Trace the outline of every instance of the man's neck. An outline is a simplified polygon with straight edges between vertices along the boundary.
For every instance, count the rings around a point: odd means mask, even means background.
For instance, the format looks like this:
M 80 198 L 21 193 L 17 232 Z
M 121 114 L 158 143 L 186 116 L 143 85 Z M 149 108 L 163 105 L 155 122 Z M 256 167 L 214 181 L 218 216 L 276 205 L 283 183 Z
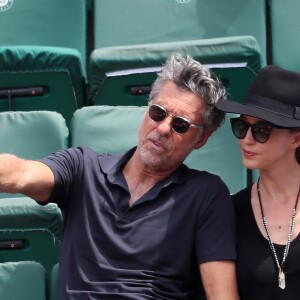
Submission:
M 151 170 L 143 165 L 138 159 L 135 153 L 129 160 L 125 166 L 124 165 L 123 174 L 127 183 L 128 187 L 131 197 L 129 203 L 130 206 L 137 200 L 140 198 L 155 185 L 155 184 L 169 176 L 171 172 L 165 172 L 155 171 Z

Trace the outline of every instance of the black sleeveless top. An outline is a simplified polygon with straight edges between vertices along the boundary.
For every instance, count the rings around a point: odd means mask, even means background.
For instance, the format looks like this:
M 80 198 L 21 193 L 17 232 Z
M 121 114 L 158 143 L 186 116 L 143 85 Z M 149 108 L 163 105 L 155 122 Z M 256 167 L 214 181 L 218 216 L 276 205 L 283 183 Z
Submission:
M 298 235 L 291 243 L 288 255 L 285 264 L 284 269 L 286 284 L 286 288 L 282 290 L 278 285 L 278 268 L 267 239 L 263 236 L 258 227 L 254 216 L 251 204 L 251 186 L 233 196 L 235 206 L 237 225 L 238 255 L 237 272 L 239 289 L 241 300 L 296 300 L 300 299 L 300 236 Z M 280 263 L 282 261 L 284 245 L 274 245 Z

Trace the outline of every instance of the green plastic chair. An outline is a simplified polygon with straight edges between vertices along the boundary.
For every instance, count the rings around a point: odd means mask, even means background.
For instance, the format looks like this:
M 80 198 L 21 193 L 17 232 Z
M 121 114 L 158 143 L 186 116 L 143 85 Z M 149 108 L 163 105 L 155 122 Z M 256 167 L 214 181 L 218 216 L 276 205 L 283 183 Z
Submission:
M 0 193 L 0 227 L 0 262 L 30 260 L 38 261 L 43 265 L 49 274 L 53 266 L 58 260 L 62 227 L 62 215 L 60 210 L 56 204 L 50 203 L 44 206 L 39 205 L 33 200 L 20 194 L 12 194 Z M 16 112 L 4 112 L 0 113 L 0 138 L 3 142 L 0 145 L 0 153 L 11 153 L 27 159 L 40 159 L 58 150 L 68 147 L 68 134 L 69 132 L 64 119 L 60 114 L 50 111 L 36 111 L 24 112 L 18 111 Z
M 38 263 L 33 261 L 23 261 L 21 262 L 14 262 L 0 263 L 0 298 L 4 300 L 46 300 L 46 284 L 45 271 L 43 267 Z
M 58 113 L 50 111 L 34 111 L 24 112 L 18 111 L 16 112 L 4 112 L 0 113 L 0 137 L 1 141 L 5 141 L 0 144 L 0 153 L 11 153 L 27 159 L 40 159 L 50 154 L 55 151 L 69 147 L 68 146 L 69 130 L 63 117 Z
M 95 106 L 93 107 L 85 107 L 76 111 L 72 120 L 70 132 L 71 136 L 71 146 L 85 146 L 90 148 L 99 153 L 122 153 L 128 150 L 137 144 L 138 129 L 146 109 L 145 107 L 119 106 Z M 247 185 L 247 172 L 242 164 L 240 152 L 238 144 L 230 129 L 229 115 L 228 113 L 226 123 L 212 135 L 206 145 L 202 148 L 192 152 L 185 162 L 189 167 L 200 170 L 205 170 L 220 176 L 228 186 L 231 192 L 234 193 Z
M 94 10 L 94 48 L 88 69 L 88 75 L 90 86 L 89 103 L 99 105 L 146 105 L 150 87 L 155 77 L 155 73 L 171 52 L 175 51 L 193 56 L 203 64 L 209 64 L 225 83 L 232 100 L 239 101 L 245 96 L 245 92 L 253 77 L 251 73 L 255 73 L 266 63 L 261 63 L 261 59 L 266 62 L 266 15 L 265 2 L 260 0 L 231 0 L 227 1 L 211 0 L 171 0 L 167 1 L 155 0 L 96 0 Z M 249 63 L 257 54 L 257 50 L 261 57 L 256 62 L 257 68 L 252 70 Z
M 52 203 L 42 206 L 36 203 L 34 200 L 27 197 L 19 197 L 15 198 L 6 198 L 0 200 L 0 263 L 9 262 L 28 261 L 26 260 L 39 262 L 45 269 L 49 276 L 53 267 L 58 262 L 58 258 L 62 233 L 62 213 L 56 204 Z
M 6 1 L 8 5 L 0 5 L 0 28 L 2 28 L 0 38 L 0 45 L 5 46 L 24 46 L 61 47 L 75 49 L 80 53 L 80 60 L 85 71 L 86 63 L 86 4 L 84 0 L 39 0 L 13 1 Z
M 228 0 L 224 1 L 214 0 L 142 0 L 96 0 L 94 8 L 94 20 L 95 48 L 154 43 L 184 41 L 215 38 L 239 36 L 253 36 L 259 44 L 263 58 L 266 58 L 266 33 L 265 22 L 266 18 L 265 9 L 265 1 L 257 0 Z
M 86 80 L 84 76 L 80 59 L 80 54 L 77 50 L 68 48 L 28 46 L 11 46 L 9 47 L 0 47 L 0 111 L 19 111 L 46 110 L 60 112 L 69 124 L 69 122 L 75 110 L 83 106 L 86 101 Z M 1 11 L 0 13 L 0 25 L 1 23 Z
M 178 52 L 184 55 L 190 55 L 213 70 L 225 84 L 230 99 L 237 101 L 242 101 L 246 94 L 249 84 L 257 73 L 265 64 L 261 56 L 260 49 L 255 39 L 250 36 L 231 37 L 211 39 L 151 44 L 102 48 L 97 49 L 92 52 L 89 63 L 88 75 L 88 79 L 90 87 L 89 102 L 93 105 L 118 105 L 122 106 L 127 105 L 142 106 L 147 105 L 150 90 L 151 86 L 163 64 L 172 52 Z
M 300 12 L 300 1 L 296 0 L 288 0 L 284 1 L 276 0 L 267 0 L 270 8 L 270 19 L 271 41 L 271 48 L 272 64 L 273 64 L 286 69 L 300 72 L 300 62 L 299 58 L 300 48 L 300 43 L 298 30 L 300 27 L 299 10 Z

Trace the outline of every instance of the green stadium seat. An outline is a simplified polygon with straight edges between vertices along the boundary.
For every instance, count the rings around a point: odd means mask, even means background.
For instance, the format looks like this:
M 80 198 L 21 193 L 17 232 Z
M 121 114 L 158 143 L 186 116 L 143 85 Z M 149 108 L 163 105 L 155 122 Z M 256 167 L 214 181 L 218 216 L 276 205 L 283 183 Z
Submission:
M 146 108 L 142 107 L 124 106 L 126 107 L 116 106 L 94 106 L 89 107 L 85 107 L 76 111 L 71 122 L 70 133 L 71 147 L 84 146 L 88 147 L 99 153 L 109 153 L 116 154 L 125 152 L 137 144 L 137 138 L 138 128 Z
M 76 111 L 72 120 L 70 129 L 71 139 L 71 146 L 85 146 L 90 148 L 99 153 L 121 153 L 126 151 L 137 144 L 138 128 L 146 109 L 145 107 L 121 106 L 106 106 L 85 107 Z M 231 192 L 234 193 L 247 185 L 247 173 L 242 164 L 239 146 L 230 129 L 229 115 L 228 113 L 227 120 L 223 126 L 215 132 L 204 147 L 191 153 L 185 162 L 189 167 L 200 170 L 206 170 L 220 176 L 228 186 Z
M 149 88 L 156 75 L 153 71 L 157 69 L 169 54 L 173 51 L 191 55 L 204 64 L 212 64 L 212 67 L 226 84 L 231 98 L 238 101 L 244 97 L 246 88 L 259 68 L 265 65 L 266 55 L 266 15 L 265 2 L 260 0 L 231 0 L 227 1 L 211 0 L 171 0 L 167 1 L 155 0 L 97 0 L 94 4 L 94 48 L 88 69 L 88 76 L 90 85 L 89 104 L 94 105 L 146 105 Z M 257 68 L 251 69 L 248 62 L 257 55 L 258 50 L 260 57 L 255 63 Z
M 299 58 L 300 48 L 300 42 L 298 30 L 300 27 L 299 11 L 300 11 L 300 0 L 287 0 L 283 1 L 279 0 L 267 0 L 270 8 L 270 19 L 271 41 L 271 48 L 272 64 L 293 71 L 300 72 L 300 62 Z
M 265 1 L 259 0 L 229 0 L 225 1 L 215 0 L 171 0 L 167 1 L 157 0 L 96 0 L 94 6 L 94 16 L 95 48 L 141 44 L 184 41 L 214 38 L 250 35 L 254 37 L 260 46 L 263 58 L 266 56 Z
M 33 260 L 43 264 L 48 274 L 56 262 L 57 264 L 60 245 L 60 241 L 62 232 L 62 215 L 60 210 L 56 204 L 50 203 L 44 206 L 37 204 L 34 200 L 19 194 L 12 194 L 0 193 L 0 202 L 0 262 L 29 260 Z M 64 118 L 58 113 L 50 111 L 34 111 L 26 112 L 18 111 L 16 112 L 4 112 L 0 113 L 0 138 L 2 141 L 0 148 L 0 153 L 11 153 L 27 159 L 39 159 L 48 155 L 55 151 L 68 147 L 68 130 Z
M 78 51 L 74 49 L 66 48 L 48 47 L 13 46 L 9 47 L 0 47 L 0 111 L 17 111 L 46 110 L 60 112 L 69 124 L 69 122 L 75 110 L 83 106 L 86 100 L 86 84 L 85 79 L 80 61 L 80 55 Z
M 188 54 L 209 67 L 218 75 L 225 85 L 230 99 L 238 101 L 242 101 L 246 94 L 249 84 L 252 80 L 257 72 L 265 65 L 260 53 L 260 49 L 255 39 L 250 36 L 233 37 L 165 43 L 137 45 L 105 48 L 100 48 L 93 51 L 90 58 L 88 73 L 88 79 L 90 87 L 89 100 L 92 105 L 129 105 L 140 106 L 147 105 L 149 93 L 151 85 L 157 76 L 156 74 L 162 65 L 172 52 L 178 52 L 184 55 Z
M 59 265 L 58 263 L 54 265 L 52 269 L 49 284 L 49 291 L 50 297 L 49 295 L 49 300 L 59 300 Z
M 50 203 L 43 206 L 36 203 L 34 200 L 27 197 L 19 197 L 17 198 L 11 198 L 1 199 L 0 212 L 0 263 L 9 262 L 27 261 L 27 260 L 39 262 L 43 266 L 49 275 L 53 267 L 58 261 L 59 250 L 62 231 L 62 213 L 55 203 Z
M 84 0 L 39 0 L 13 1 L 3 1 L 9 3 L 6 5 L 0 4 L 0 26 L 1 30 L 0 41 L 0 45 L 5 46 L 40 46 L 61 47 L 75 49 L 81 54 L 80 58 L 84 71 L 86 64 L 86 4 Z
M 19 112 L 4 112 L 0 113 L 0 139 L 2 142 L 0 145 L 0 153 L 12 153 L 27 159 L 39 159 L 56 151 L 68 147 L 68 136 L 69 132 L 64 119 L 60 114 L 50 111 L 37 111 L 23 112 L 17 111 Z
M 24 261 L 20 262 L 14 262 L 0 263 L 0 298 L 4 300 L 46 300 L 46 285 L 45 270 L 39 263 L 31 261 Z
M 15 112 L 4 112 L 0 113 L 0 140 L 5 142 L 0 143 L 0 153 L 10 153 L 28 159 L 40 159 L 58 150 L 63 149 L 68 147 L 69 143 L 68 139 L 69 133 L 66 123 L 63 117 L 58 113 L 50 111 L 36 111 L 24 112 L 19 111 Z M 18 194 L 12 194 L 0 193 L 0 198 L 14 197 Z

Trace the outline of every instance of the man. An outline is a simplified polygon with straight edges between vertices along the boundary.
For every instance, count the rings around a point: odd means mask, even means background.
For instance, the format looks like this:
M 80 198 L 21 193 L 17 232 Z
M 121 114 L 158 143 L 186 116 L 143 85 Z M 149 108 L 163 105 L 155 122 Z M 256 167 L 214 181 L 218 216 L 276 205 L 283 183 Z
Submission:
M 8 154 L 0 155 L 0 190 L 4 192 L 23 193 L 40 202 L 56 202 L 64 212 L 65 224 L 60 257 L 60 299 L 126 299 L 130 300 L 161 299 L 167 300 L 194 299 L 196 287 L 200 286 L 199 271 L 207 299 L 238 300 L 235 275 L 235 248 L 233 208 L 227 188 L 218 176 L 186 168 L 183 162 L 190 152 L 204 146 L 209 136 L 223 123 L 224 113 L 215 109 L 215 102 L 225 97 L 225 89 L 209 70 L 190 57 L 183 58 L 178 54 L 173 54 L 159 74 L 150 94 L 149 106 L 140 127 L 138 146 L 123 155 L 99 155 L 86 148 L 73 148 L 56 153 L 40 161 L 27 161 Z

